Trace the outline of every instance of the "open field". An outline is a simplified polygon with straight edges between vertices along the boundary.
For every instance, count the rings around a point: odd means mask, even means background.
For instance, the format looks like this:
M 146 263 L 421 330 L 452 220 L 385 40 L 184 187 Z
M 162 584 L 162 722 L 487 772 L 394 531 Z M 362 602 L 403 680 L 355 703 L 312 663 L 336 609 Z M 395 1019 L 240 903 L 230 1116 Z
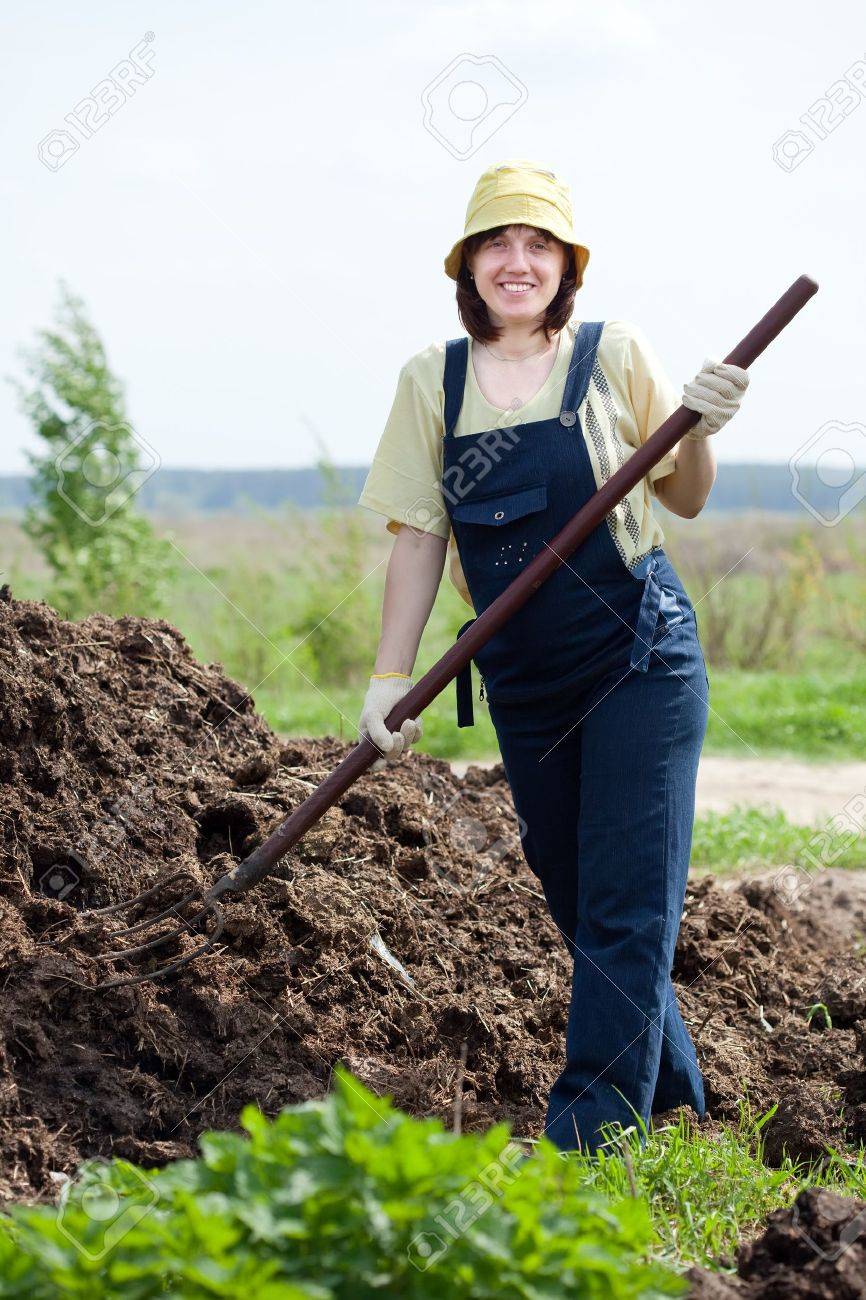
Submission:
M 705 752 L 747 757 L 795 754 L 807 761 L 862 758 L 866 742 L 866 523 L 850 520 L 829 529 L 794 516 L 708 516 L 690 522 L 666 517 L 667 548 L 694 601 L 711 684 L 711 712 Z M 173 537 L 177 570 L 167 586 L 161 608 L 130 611 L 161 615 L 182 628 L 199 659 L 219 662 L 252 693 L 260 711 L 280 734 L 352 736 L 377 645 L 381 599 L 391 538 L 378 518 L 352 507 L 341 511 L 289 511 L 250 519 L 207 517 L 159 524 Z M 476 759 L 496 752 L 496 739 L 474 675 L 476 726 L 457 729 L 453 687 L 427 709 L 419 750 L 438 757 Z M 470 612 L 445 575 L 419 651 L 418 672 L 445 652 Z M 19 597 L 42 598 L 47 579 L 13 520 L 0 518 L 5 577 Z

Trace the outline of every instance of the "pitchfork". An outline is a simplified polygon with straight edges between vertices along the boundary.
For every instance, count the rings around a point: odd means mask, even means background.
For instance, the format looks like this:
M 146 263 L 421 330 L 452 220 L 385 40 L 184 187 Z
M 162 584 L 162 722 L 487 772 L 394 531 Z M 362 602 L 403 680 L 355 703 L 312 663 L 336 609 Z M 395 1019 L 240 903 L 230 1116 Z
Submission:
M 98 917 L 116 916 L 147 903 L 160 909 L 114 933 L 115 948 L 96 959 L 113 966 L 143 958 L 158 960 L 158 950 L 189 933 L 203 939 L 191 952 L 142 973 L 116 975 L 96 986 L 104 989 L 161 978 L 189 964 L 213 947 L 224 929 L 222 900 L 245 893 L 264 879 L 281 859 L 379 756 L 378 748 L 364 734 L 359 743 L 313 793 L 289 815 L 273 833 L 247 857 L 205 891 L 194 889 L 175 902 L 165 902 L 171 887 L 192 873 L 178 871 L 129 900 L 85 914 Z M 397 731 L 405 720 L 418 716 L 484 645 L 574 551 L 624 497 L 701 417 L 682 404 L 589 500 L 440 659 L 393 708 L 385 722 L 390 731 Z M 725 362 L 747 368 L 787 326 L 819 288 L 816 281 L 801 275 L 727 356 Z M 158 929 L 163 922 L 171 922 L 167 929 Z

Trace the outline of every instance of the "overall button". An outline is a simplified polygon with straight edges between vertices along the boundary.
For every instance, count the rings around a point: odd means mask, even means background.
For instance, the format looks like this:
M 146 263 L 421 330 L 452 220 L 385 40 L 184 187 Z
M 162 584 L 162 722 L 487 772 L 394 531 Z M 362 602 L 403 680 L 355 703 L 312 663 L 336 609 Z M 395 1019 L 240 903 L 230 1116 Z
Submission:
M 576 413 L 572 411 L 563 411 L 559 417 L 561 425 L 568 427 L 573 426 L 576 422 Z
M 499 510 L 494 513 L 494 519 L 500 519 L 504 518 L 505 511 Z

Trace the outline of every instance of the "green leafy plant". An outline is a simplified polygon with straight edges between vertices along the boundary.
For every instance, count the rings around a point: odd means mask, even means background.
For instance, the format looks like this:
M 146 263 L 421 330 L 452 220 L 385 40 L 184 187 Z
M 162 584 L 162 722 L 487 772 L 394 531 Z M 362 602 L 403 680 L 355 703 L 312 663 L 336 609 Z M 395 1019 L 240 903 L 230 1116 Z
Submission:
M 59 1207 L 16 1208 L 0 1224 L 0 1296 L 36 1300 L 60 1294 L 93 1300 L 254 1296 L 259 1300 L 372 1300 L 377 1297 L 450 1297 L 549 1300 L 577 1296 L 610 1300 L 684 1294 L 686 1282 L 651 1256 L 658 1243 L 646 1201 L 633 1195 L 611 1198 L 586 1185 L 584 1166 L 542 1141 L 528 1158 L 510 1140 L 507 1125 L 497 1125 L 481 1135 L 450 1135 L 438 1120 L 415 1120 L 368 1091 L 348 1073 L 337 1070 L 335 1090 L 327 1099 L 290 1107 L 271 1122 L 251 1107 L 241 1117 L 247 1135 L 208 1132 L 201 1140 L 202 1158 L 144 1172 L 122 1161 L 86 1167 Z

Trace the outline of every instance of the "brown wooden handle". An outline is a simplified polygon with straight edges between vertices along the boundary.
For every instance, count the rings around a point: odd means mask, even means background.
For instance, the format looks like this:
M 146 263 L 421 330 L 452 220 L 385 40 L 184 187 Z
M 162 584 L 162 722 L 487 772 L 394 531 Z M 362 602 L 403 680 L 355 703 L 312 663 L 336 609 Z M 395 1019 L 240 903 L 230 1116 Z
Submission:
M 394 707 L 385 721 L 389 731 L 397 731 L 406 719 L 417 717 L 511 616 L 570 555 L 619 502 L 700 418 L 700 414 L 681 405 L 589 500 L 503 592 L 488 607 Z M 365 735 L 331 774 L 252 854 L 216 882 L 207 895 L 209 902 L 227 892 L 241 892 L 258 883 L 378 757 L 379 751 Z M 764 351 L 818 290 L 816 281 L 801 275 L 725 358 L 726 362 L 746 368 Z

